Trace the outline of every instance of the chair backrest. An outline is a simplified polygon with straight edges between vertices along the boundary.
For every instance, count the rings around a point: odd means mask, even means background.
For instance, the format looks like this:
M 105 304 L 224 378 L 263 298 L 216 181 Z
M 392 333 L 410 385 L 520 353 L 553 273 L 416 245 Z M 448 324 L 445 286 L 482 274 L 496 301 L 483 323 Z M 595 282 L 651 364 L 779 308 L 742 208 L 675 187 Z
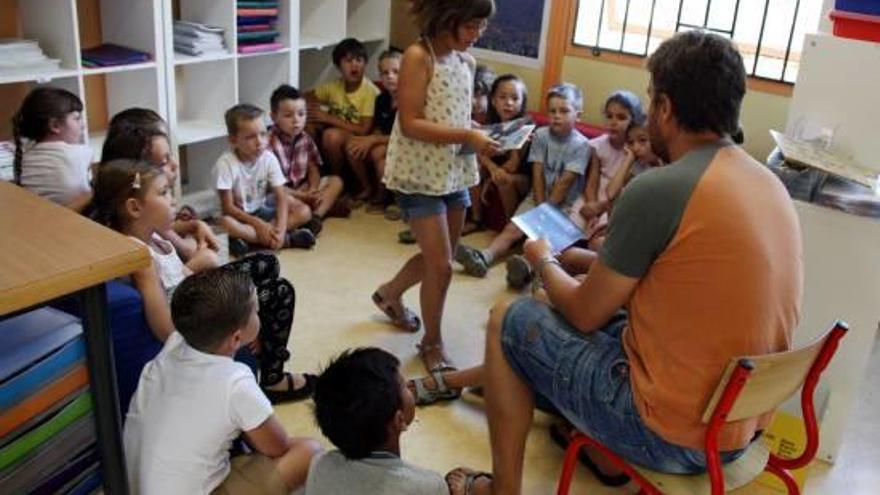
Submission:
M 742 360 L 747 360 L 752 368 L 748 378 L 727 416 L 726 421 L 730 422 L 758 416 L 775 409 L 796 392 L 801 386 L 835 329 L 845 328 L 845 324 L 837 323 L 816 340 L 802 347 L 789 351 L 764 355 L 732 358 L 726 368 L 712 397 L 709 401 L 702 417 L 703 423 L 708 424 L 734 371 Z

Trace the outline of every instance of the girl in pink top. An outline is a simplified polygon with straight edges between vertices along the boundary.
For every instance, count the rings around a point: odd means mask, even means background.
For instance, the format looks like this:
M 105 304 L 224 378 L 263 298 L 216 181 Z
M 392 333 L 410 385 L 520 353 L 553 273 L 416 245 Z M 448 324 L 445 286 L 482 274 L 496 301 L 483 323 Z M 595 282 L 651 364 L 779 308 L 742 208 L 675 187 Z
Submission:
M 607 133 L 590 141 L 593 149 L 587 175 L 587 181 L 582 200 L 582 205 L 578 210 L 576 221 L 585 229 L 591 248 L 596 249 L 600 247 L 592 241 L 607 227 L 607 214 L 610 205 L 607 195 L 607 187 L 618 170 L 623 166 L 627 159 L 627 155 L 625 151 L 627 131 L 632 124 L 641 125 L 645 122 L 645 116 L 640 99 L 633 92 L 618 90 L 611 94 L 605 103 L 604 109 Z

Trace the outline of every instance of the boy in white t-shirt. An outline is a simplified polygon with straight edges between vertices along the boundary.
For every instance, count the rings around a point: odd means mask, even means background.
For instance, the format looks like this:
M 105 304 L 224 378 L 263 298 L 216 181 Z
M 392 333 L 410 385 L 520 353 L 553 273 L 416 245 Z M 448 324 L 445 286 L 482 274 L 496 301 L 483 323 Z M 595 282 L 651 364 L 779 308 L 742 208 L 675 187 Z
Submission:
M 312 219 L 312 212 L 306 204 L 287 195 L 284 188 L 286 181 L 277 158 L 268 148 L 268 133 L 262 120 L 263 110 L 251 104 L 239 104 L 226 111 L 225 118 L 231 149 L 221 155 L 215 166 L 216 185 L 222 208 L 221 226 L 229 233 L 231 254 L 238 256 L 245 254 L 251 245 L 277 250 L 286 247 L 311 248 L 315 243 L 315 234 L 303 227 Z
M 238 349 L 253 342 L 259 330 L 256 291 L 247 273 L 218 268 L 195 274 L 185 279 L 176 290 L 172 302 L 172 318 L 177 331 L 169 337 L 159 355 L 145 366 L 128 412 L 124 430 L 124 443 L 130 486 L 133 494 L 158 495 L 219 493 L 232 495 L 241 493 L 286 494 L 304 485 L 311 458 L 322 450 L 315 440 L 288 437 L 248 367 L 232 360 Z M 255 453 L 230 459 L 229 450 L 233 441 L 242 434 Z

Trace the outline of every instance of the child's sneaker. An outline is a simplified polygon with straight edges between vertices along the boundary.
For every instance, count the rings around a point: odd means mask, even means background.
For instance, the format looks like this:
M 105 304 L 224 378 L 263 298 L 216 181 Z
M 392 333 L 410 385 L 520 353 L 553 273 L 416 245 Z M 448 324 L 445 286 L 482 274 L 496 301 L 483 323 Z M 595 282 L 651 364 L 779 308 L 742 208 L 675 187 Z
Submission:
M 315 237 L 312 232 L 304 228 L 299 228 L 287 232 L 286 238 L 285 247 L 299 248 L 304 249 L 310 249 L 315 245 L 316 241 Z
M 486 276 L 489 267 L 485 259 L 480 251 L 474 248 L 459 243 L 456 249 L 454 260 L 463 266 L 465 273 L 472 276 L 482 278 Z
M 250 246 L 245 240 L 238 238 L 228 237 L 228 251 L 230 255 L 236 258 L 240 258 L 246 255 L 250 250 Z
M 307 223 L 301 227 L 308 230 L 316 237 L 319 235 L 323 228 L 323 222 L 321 218 L 314 215 Z
M 507 259 L 506 264 L 507 273 L 506 278 L 509 287 L 515 290 L 520 290 L 526 287 L 533 279 L 533 274 L 530 266 L 527 260 L 522 255 L 512 255 Z

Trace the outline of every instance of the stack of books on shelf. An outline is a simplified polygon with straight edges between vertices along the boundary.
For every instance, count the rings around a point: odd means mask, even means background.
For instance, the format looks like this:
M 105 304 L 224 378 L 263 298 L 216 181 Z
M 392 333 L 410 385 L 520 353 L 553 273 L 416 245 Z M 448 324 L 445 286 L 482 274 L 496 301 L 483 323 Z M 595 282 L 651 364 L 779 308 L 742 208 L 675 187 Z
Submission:
M 253 53 L 281 50 L 283 44 L 276 41 L 280 33 L 275 29 L 275 24 L 278 18 L 279 10 L 277 1 L 269 0 L 257 0 L 253 1 L 237 1 L 237 20 L 238 30 L 237 37 L 239 53 Z
M 0 321 L 0 494 L 90 494 L 96 492 L 101 484 L 92 401 L 88 384 L 88 374 L 85 362 L 86 351 L 80 321 L 69 314 L 50 308 L 43 308 Z
M 174 39 L 174 51 L 180 53 L 192 56 L 197 56 L 226 53 L 226 48 L 223 36 L 225 30 L 220 27 L 212 26 L 196 22 L 175 20 L 173 25 Z
M 14 161 L 15 147 L 13 142 L 9 141 L 0 142 L 0 180 L 11 181 L 14 179 Z
M 111 43 L 106 43 L 96 47 L 82 50 L 82 65 L 86 67 L 107 67 L 134 64 L 151 61 L 151 54 L 147 53 Z
M 47 57 L 43 52 L 37 41 L 13 38 L 0 39 L 0 77 L 27 74 L 36 74 L 57 71 L 60 66 L 60 60 Z

